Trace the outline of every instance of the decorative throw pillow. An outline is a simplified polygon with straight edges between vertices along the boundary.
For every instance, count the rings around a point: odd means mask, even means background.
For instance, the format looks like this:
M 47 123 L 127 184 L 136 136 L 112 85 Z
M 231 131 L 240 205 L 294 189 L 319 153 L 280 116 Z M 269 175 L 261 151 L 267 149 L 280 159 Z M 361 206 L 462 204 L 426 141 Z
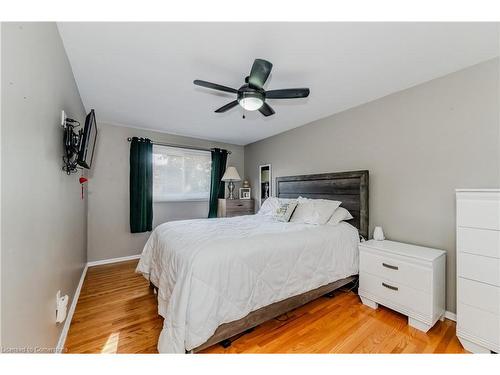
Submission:
M 268 197 L 263 203 L 261 207 L 258 212 L 258 215 L 264 215 L 273 216 L 276 212 L 276 211 L 282 203 L 297 202 L 297 200 L 295 199 L 291 199 L 272 197 Z
M 285 222 L 289 222 L 292 215 L 297 206 L 298 203 L 294 200 L 289 202 L 281 203 L 277 209 L 274 216 L 278 221 Z
M 276 211 L 279 206 L 279 202 L 278 198 L 274 197 L 268 197 L 263 203 L 258 212 L 258 215 L 273 215 Z
M 296 223 L 301 223 L 321 225 L 326 224 L 336 209 L 340 206 L 341 202 L 337 201 L 320 199 L 309 199 L 301 197 L 297 198 L 298 205 L 290 221 Z
M 353 219 L 353 217 L 349 212 L 348 210 L 342 207 L 338 207 L 334 212 L 327 224 L 335 225 L 341 222 L 342 221 Z

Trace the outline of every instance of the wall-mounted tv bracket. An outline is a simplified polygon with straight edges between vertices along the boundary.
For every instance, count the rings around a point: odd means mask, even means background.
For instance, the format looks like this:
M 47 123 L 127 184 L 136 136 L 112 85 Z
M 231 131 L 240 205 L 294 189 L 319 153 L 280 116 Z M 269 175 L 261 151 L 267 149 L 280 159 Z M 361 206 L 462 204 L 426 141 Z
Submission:
M 62 170 L 66 172 L 69 175 L 78 171 L 79 168 L 77 164 L 78 155 L 81 137 L 83 132 L 82 129 L 75 131 L 75 128 L 79 127 L 80 123 L 76 120 L 66 117 L 65 111 L 62 111 L 61 116 L 61 125 L 64 130 L 64 137 L 63 135 L 64 146 L 63 165 Z

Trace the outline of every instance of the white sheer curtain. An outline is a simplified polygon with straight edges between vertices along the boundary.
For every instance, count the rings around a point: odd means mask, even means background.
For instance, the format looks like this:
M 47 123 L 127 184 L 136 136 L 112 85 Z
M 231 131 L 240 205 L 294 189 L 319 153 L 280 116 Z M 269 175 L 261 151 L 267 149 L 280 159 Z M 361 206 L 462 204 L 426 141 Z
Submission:
M 153 145 L 153 198 L 154 202 L 171 201 L 209 200 L 211 164 L 211 153 L 208 151 L 202 151 L 157 145 Z

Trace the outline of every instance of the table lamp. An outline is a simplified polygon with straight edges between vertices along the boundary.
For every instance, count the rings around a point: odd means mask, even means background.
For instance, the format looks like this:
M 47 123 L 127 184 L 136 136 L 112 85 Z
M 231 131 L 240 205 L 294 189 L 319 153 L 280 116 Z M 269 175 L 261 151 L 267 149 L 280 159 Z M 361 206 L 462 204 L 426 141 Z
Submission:
M 228 181 L 229 183 L 228 185 L 229 195 L 228 199 L 235 199 L 234 194 L 234 187 L 235 189 L 234 181 L 240 181 L 241 179 L 235 167 L 228 167 L 225 172 L 222 178 L 222 181 Z

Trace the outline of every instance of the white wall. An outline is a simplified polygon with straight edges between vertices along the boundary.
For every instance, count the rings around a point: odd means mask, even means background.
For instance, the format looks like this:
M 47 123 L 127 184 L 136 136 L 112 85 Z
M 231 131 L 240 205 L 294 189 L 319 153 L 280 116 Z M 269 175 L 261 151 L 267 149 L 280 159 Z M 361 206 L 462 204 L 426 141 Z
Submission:
M 63 150 L 63 131 L 60 125 L 60 113 L 63 108 L 69 116 L 83 122 L 85 118 L 85 112 L 55 23 L 3 23 L 1 37 L 1 76 L 2 121 L 1 173 L 2 193 L 1 229 L 2 233 L 1 286 L 1 325 L 3 349 L 16 348 L 55 348 L 62 326 L 55 323 L 55 300 L 57 291 L 70 295 L 70 304 L 86 260 L 86 201 L 80 199 L 80 186 L 77 175 L 68 176 L 61 170 Z
M 370 234 L 375 225 L 381 225 L 389 239 L 436 247 L 447 251 L 447 309 L 455 311 L 455 188 L 484 188 L 500 186 L 499 59 L 494 59 L 303 126 L 249 145 L 245 146 L 245 170 L 253 186 L 258 185 L 258 164 L 272 163 L 273 177 L 283 176 L 368 169 L 370 173 L 369 204 Z
M 2 271 L 1 273 L 2 267 L 2 243 L 1 239 L 2 235 L 2 229 L 1 214 L 0 216 L 0 348 L 2 348 L 2 323 L 1 325 L 2 319 Z M 0 164 L 1 166 L 2 144 L 2 108 L 1 89 L 0 91 Z M 2 71 L 2 65 L 1 60 L 2 52 L 2 24 L 0 21 L 0 72 Z M 0 175 L 0 213 L 2 210 L 2 183 L 1 172 Z M 0 74 L 0 89 L 2 82 L 2 75 Z
M 89 198 L 88 260 L 93 261 L 140 254 L 150 233 L 130 233 L 129 220 L 129 156 L 130 144 L 126 138 L 136 136 L 149 138 L 154 141 L 207 148 L 216 147 L 223 148 L 233 152 L 228 158 L 227 165 L 236 167 L 243 179 L 244 175 L 244 147 L 185 137 L 115 125 L 98 123 L 98 140 L 93 168 L 90 174 L 90 180 L 88 184 Z M 172 220 L 200 218 L 206 218 L 208 213 L 208 202 L 163 202 L 153 204 L 154 215 L 153 226 Z M 96 113 L 97 121 L 100 115 Z

